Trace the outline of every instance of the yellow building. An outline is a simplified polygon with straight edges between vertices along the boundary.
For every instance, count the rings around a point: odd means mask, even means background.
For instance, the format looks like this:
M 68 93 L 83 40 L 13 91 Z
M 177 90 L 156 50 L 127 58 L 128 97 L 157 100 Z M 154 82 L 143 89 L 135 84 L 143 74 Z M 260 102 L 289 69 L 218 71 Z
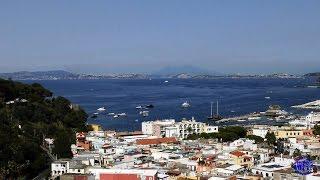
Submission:
M 285 138 L 283 139 L 290 138 L 294 138 L 298 137 L 303 136 L 303 132 L 302 130 L 292 129 L 280 129 L 276 131 L 275 130 L 275 134 L 276 138 Z
M 89 124 L 88 127 L 94 131 L 102 131 L 103 130 L 101 126 L 97 124 Z
M 240 151 L 232 151 L 234 152 L 230 152 L 230 156 L 234 162 L 234 164 L 239 165 L 245 167 L 251 168 L 254 164 L 253 162 L 253 158 L 244 153 Z

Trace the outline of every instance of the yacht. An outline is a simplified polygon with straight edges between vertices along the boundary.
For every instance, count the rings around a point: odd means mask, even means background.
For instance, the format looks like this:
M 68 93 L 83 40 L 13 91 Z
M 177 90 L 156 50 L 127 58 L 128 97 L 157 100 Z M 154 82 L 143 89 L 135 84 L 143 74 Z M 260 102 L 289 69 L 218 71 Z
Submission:
M 120 114 L 116 114 L 119 116 L 126 116 L 126 113 L 118 113 Z
M 268 96 L 266 97 L 264 98 L 266 99 L 270 99 L 272 98 Z
M 183 108 L 187 108 L 191 106 L 186 100 L 181 106 Z
M 167 80 L 165 81 L 164 82 L 164 83 L 168 83 L 170 81 Z
M 145 106 L 147 107 L 145 108 L 154 108 L 154 105 L 150 104 Z
M 105 111 L 106 110 L 105 107 L 101 107 L 96 110 L 100 111 Z
M 107 114 L 110 116 L 114 116 L 116 114 L 112 112 L 111 112 Z
M 260 120 L 262 118 L 258 116 L 252 116 L 247 118 L 249 119 L 247 120 Z
M 135 107 L 137 108 L 135 109 L 140 109 L 144 108 L 140 105 Z
M 211 111 L 210 116 L 206 119 L 211 120 L 221 120 L 222 118 L 223 117 L 219 115 L 219 108 L 218 107 L 219 105 L 217 100 L 216 105 L 216 113 L 214 116 L 213 111 L 213 102 L 211 102 Z
M 117 114 L 116 114 L 112 117 L 117 118 L 120 116 Z
M 100 113 L 96 112 L 92 114 L 97 115 Z
M 97 115 L 93 114 L 90 118 L 94 119 L 98 117 Z
M 144 117 L 150 116 L 149 115 L 149 111 L 140 111 L 140 114 Z

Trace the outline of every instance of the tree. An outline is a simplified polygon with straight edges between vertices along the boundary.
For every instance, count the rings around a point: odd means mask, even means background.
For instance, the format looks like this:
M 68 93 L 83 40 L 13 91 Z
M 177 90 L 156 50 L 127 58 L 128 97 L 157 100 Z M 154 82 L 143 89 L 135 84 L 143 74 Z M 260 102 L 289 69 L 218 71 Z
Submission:
M 17 82 L 0 79 L 0 179 L 31 179 L 41 171 L 48 167 L 48 158 L 46 152 L 39 146 L 43 144 L 43 138 L 46 137 L 55 139 L 54 146 L 54 152 L 60 157 L 71 157 L 70 145 L 75 142 L 75 131 L 86 131 L 86 125 L 87 114 L 80 108 L 70 108 L 70 101 L 62 97 L 52 98 L 52 93 L 48 90 L 44 88 L 39 84 L 34 84 L 30 85 Z M 11 104 L 6 104 L 5 102 L 16 100 Z M 21 99 L 26 99 L 27 101 L 22 102 Z
M 71 144 L 72 144 L 76 141 L 75 140 L 72 135 L 70 138 L 70 133 L 69 133 L 65 130 L 60 130 L 58 133 L 57 137 L 55 138 L 54 143 L 53 153 L 57 155 L 59 159 L 60 158 L 68 158 L 72 157 L 71 148 L 70 150 Z
M 267 132 L 266 137 L 265 135 L 266 140 L 269 145 L 274 145 L 276 142 L 276 137 L 274 133 L 272 132 Z
M 264 142 L 264 139 L 262 137 L 254 135 L 247 135 L 246 138 L 250 139 L 255 141 L 255 143 L 260 143 Z
M 293 157 L 300 157 L 301 155 L 301 151 L 300 150 L 296 148 L 293 153 Z
M 320 124 L 319 126 L 318 124 L 314 126 L 313 133 L 315 135 L 320 135 Z

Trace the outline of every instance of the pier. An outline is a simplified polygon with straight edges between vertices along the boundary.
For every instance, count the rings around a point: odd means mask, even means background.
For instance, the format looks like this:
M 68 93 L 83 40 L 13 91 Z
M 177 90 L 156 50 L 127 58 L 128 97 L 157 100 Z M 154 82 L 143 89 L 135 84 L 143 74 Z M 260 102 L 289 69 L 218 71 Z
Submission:
M 249 114 L 239 116 L 226 118 L 216 121 L 216 123 L 221 123 L 231 121 L 244 120 L 248 120 L 249 117 L 255 117 L 260 114 L 256 113 L 251 113 Z

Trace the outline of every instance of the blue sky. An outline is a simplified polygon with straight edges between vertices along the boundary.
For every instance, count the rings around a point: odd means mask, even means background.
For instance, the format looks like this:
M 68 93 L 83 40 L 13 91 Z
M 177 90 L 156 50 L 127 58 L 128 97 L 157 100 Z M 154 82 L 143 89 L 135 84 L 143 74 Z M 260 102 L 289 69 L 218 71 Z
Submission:
M 24 1 L 9 0 L 0 2 L 0 72 L 7 72 L 25 70 L 38 70 L 63 69 L 80 72 L 152 72 L 167 66 L 180 66 L 191 65 L 222 73 L 263 73 L 280 72 L 301 73 L 320 70 L 320 1 L 316 0 L 258 0 L 254 1 L 250 0 L 200 0 L 163 0 L 159 1 L 141 0 L 120 0 L 114 1 L 100 0 L 90 1 L 86 0 Z

